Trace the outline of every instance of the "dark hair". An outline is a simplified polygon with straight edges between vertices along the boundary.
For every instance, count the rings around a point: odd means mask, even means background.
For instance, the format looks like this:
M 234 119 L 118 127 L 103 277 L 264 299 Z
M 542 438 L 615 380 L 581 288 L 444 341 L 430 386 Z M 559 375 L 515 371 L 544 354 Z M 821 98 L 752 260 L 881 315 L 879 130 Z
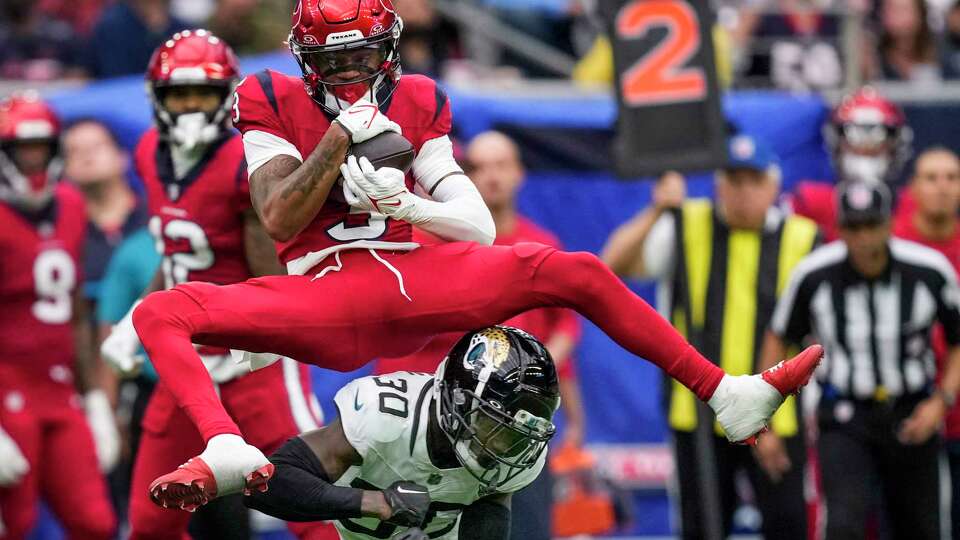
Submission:
M 64 136 L 70 131 L 75 128 L 87 124 L 99 126 L 107 133 L 110 139 L 116 147 L 122 149 L 123 147 L 119 138 L 112 128 L 104 121 L 95 117 L 80 117 L 69 122 L 65 127 L 62 132 Z
M 910 53 L 911 60 L 920 62 L 936 60 L 936 45 L 933 32 L 930 27 L 928 17 L 928 8 L 925 0 L 913 0 L 913 6 L 918 13 L 919 23 L 920 27 L 913 40 Z M 880 50 L 884 56 L 893 45 L 893 38 L 882 24 L 882 14 L 881 17 L 881 29 Z M 880 8 L 882 11 L 883 7 L 881 4 Z

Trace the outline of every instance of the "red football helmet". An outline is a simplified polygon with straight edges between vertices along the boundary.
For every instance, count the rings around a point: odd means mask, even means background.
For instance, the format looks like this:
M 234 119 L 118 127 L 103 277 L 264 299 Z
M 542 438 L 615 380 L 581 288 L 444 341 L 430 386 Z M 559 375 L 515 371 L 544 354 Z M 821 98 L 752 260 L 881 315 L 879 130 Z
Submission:
M 402 28 L 402 21 L 393 8 L 392 0 L 298 0 L 292 16 L 292 29 L 287 43 L 301 68 L 307 92 L 330 114 L 337 114 L 359 99 L 365 97 L 375 103 L 384 103 L 393 91 L 401 73 L 398 49 L 399 38 Z
M 833 112 L 826 133 L 826 138 L 830 144 L 840 180 L 858 180 L 872 182 L 894 182 L 911 152 L 912 131 L 906 125 L 904 113 L 897 105 L 883 97 L 873 87 L 864 87 L 843 99 Z
M 155 51 L 148 65 L 146 76 L 147 87 L 157 122 L 162 134 L 175 144 L 191 147 L 211 142 L 227 131 L 233 91 L 238 81 L 240 72 L 235 54 L 227 44 L 207 30 L 197 29 L 176 33 Z M 172 87 L 214 87 L 221 96 L 219 107 L 212 111 L 201 111 L 173 112 L 166 107 L 164 98 Z
M 46 202 L 51 194 L 53 185 L 59 180 L 62 164 L 59 155 L 59 140 L 61 125 L 58 117 L 51 107 L 33 94 L 18 94 L 0 102 L 0 199 L 38 207 Z

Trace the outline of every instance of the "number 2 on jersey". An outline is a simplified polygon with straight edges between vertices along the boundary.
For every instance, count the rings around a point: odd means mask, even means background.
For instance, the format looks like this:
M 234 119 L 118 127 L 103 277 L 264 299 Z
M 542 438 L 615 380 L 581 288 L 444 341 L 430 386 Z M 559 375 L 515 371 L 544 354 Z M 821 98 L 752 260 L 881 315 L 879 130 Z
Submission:
M 687 2 L 680 0 L 636 0 L 624 6 L 617 15 L 616 30 L 621 39 L 642 39 L 652 27 L 666 29 L 665 37 L 621 75 L 621 92 L 626 103 L 632 105 L 668 104 L 703 100 L 707 94 L 707 84 L 704 70 L 699 67 L 683 67 L 701 48 L 700 28 L 696 13 Z
M 50 324 L 62 324 L 68 322 L 72 316 L 72 293 L 77 283 L 76 266 L 70 254 L 61 249 L 50 249 L 41 252 L 36 258 L 33 268 L 33 275 L 37 300 L 33 303 L 31 311 L 36 318 L 42 322 Z
M 196 223 L 180 219 L 174 219 L 164 224 L 159 216 L 153 216 L 149 222 L 149 229 L 155 240 L 157 251 L 164 255 L 161 265 L 167 290 L 178 284 L 190 281 L 189 275 L 191 271 L 207 270 L 214 265 L 214 255 L 207 237 L 202 228 Z M 190 251 L 167 254 L 166 249 L 167 243 L 186 241 L 190 247 Z

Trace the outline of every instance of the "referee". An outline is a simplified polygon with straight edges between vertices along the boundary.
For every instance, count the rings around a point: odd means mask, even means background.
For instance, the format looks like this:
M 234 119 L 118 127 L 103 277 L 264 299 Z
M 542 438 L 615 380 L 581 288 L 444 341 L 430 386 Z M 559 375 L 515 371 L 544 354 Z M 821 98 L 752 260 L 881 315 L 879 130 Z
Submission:
M 840 239 L 814 251 L 797 266 L 775 310 L 762 355 L 766 361 L 783 351 L 787 342 L 799 343 L 811 334 L 826 348 L 825 361 L 817 375 L 823 391 L 818 408 L 819 450 L 827 509 L 826 540 L 863 539 L 871 493 L 879 489 L 894 539 L 929 540 L 940 538 L 938 456 L 941 443 L 936 433 L 960 385 L 960 317 L 957 278 L 953 268 L 939 252 L 905 240 L 890 238 L 890 193 L 884 185 L 844 184 L 838 190 Z M 935 366 L 930 334 L 935 321 L 942 322 L 950 349 L 941 385 L 934 386 Z

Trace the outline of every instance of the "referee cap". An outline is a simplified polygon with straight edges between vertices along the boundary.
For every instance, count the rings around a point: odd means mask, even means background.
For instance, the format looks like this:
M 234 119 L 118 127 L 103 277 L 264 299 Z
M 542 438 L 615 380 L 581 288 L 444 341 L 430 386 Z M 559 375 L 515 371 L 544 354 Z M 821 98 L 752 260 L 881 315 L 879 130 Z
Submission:
M 891 193 L 884 183 L 868 183 L 857 181 L 841 183 L 837 188 L 838 204 L 838 223 L 842 227 L 881 223 L 891 218 Z

